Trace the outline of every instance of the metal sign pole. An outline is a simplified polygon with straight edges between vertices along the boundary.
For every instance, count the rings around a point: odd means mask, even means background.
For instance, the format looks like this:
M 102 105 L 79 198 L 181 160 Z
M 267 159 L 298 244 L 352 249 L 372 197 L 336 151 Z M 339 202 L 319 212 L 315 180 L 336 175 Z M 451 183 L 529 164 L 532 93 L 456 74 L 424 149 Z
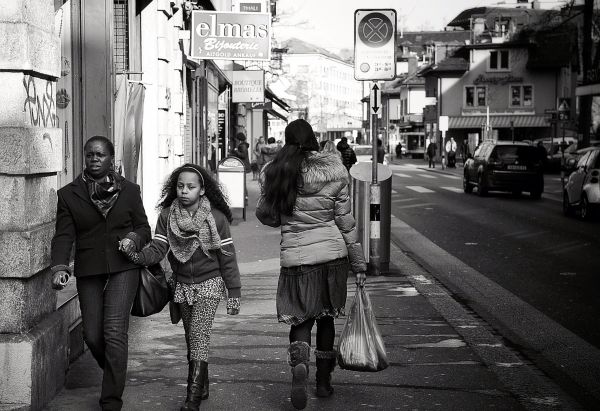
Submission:
M 371 113 L 372 159 L 372 179 L 370 187 L 370 214 L 369 247 L 369 259 L 368 270 L 370 275 L 380 275 L 381 269 L 380 242 L 381 232 L 380 227 L 381 215 L 380 186 L 378 182 L 378 139 L 377 135 L 378 125 L 378 111 L 380 110 L 378 98 L 379 89 L 376 81 L 374 81 L 372 88 Z

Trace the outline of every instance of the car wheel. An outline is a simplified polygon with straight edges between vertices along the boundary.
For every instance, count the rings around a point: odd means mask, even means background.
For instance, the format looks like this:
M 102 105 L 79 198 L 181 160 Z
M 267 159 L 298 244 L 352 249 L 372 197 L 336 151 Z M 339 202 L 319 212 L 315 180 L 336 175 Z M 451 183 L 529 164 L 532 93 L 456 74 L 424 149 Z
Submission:
M 482 197 L 487 195 L 488 190 L 485 183 L 484 179 L 483 174 L 479 174 L 478 177 L 478 195 Z
M 580 218 L 583 220 L 589 220 L 591 216 L 591 214 L 590 205 L 586 195 L 582 193 L 582 197 L 580 205 Z
M 573 210 L 571 205 L 570 204 L 568 196 L 566 189 L 563 193 L 563 204 L 562 202 L 563 214 L 566 216 L 571 216 Z
M 465 172 L 463 176 L 463 189 L 466 194 L 472 193 L 473 189 L 473 187 L 469 181 L 468 180 L 467 173 Z

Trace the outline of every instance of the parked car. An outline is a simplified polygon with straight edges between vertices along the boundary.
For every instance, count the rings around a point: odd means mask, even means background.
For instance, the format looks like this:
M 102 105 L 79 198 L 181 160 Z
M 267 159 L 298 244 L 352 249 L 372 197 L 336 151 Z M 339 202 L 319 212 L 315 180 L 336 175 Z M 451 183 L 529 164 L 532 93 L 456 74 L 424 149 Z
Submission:
M 578 143 L 576 142 L 566 147 L 564 154 L 564 166 L 565 172 L 567 176 L 576 169 L 578 161 L 581 155 L 586 152 L 582 149 L 578 151 Z M 600 140 L 590 140 L 590 146 L 597 147 L 595 146 L 600 146 Z
M 354 145 L 352 147 L 354 151 L 357 158 L 357 162 L 372 162 L 372 145 Z M 386 154 L 384 158 L 383 164 L 386 165 L 388 164 L 388 154 Z
M 568 216 L 572 214 L 576 208 L 579 212 L 580 219 L 586 220 L 596 213 L 600 205 L 600 147 L 589 147 L 577 151 L 581 155 L 578 161 L 575 169 L 569 176 L 563 192 L 563 213 Z
M 560 149 L 563 142 L 562 138 L 545 138 L 541 139 L 537 139 L 532 142 L 532 145 L 537 147 L 538 143 L 541 142 L 547 154 L 545 166 L 545 170 L 556 171 L 560 170 L 561 163 L 562 159 L 562 154 Z M 567 147 L 573 143 L 577 143 L 577 138 L 573 137 L 565 137 L 564 141 Z
M 524 191 L 529 192 L 532 198 L 539 199 L 544 189 L 543 167 L 541 157 L 536 147 L 525 143 L 497 141 L 498 142 L 486 141 L 477 147 L 473 155 L 468 158 L 464 166 L 463 187 L 465 193 L 471 193 L 474 187 L 477 187 L 477 191 L 480 196 L 484 196 L 490 191 L 507 191 L 519 196 Z

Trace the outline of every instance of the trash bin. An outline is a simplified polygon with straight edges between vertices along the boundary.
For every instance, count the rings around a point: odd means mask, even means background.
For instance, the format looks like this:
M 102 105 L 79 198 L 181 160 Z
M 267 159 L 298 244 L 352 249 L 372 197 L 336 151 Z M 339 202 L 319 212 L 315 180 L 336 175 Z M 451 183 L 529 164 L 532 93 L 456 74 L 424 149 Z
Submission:
M 352 205 L 354 217 L 356 221 L 359 242 L 362 244 L 366 260 L 369 261 L 370 227 L 370 189 L 372 174 L 372 166 L 371 162 L 361 162 L 354 165 L 350 170 L 353 181 Z M 380 269 L 381 273 L 389 273 L 390 251 L 391 206 L 391 201 L 392 173 L 390 168 L 382 164 L 378 164 L 377 174 L 380 187 L 380 246 L 379 250 L 380 260 Z

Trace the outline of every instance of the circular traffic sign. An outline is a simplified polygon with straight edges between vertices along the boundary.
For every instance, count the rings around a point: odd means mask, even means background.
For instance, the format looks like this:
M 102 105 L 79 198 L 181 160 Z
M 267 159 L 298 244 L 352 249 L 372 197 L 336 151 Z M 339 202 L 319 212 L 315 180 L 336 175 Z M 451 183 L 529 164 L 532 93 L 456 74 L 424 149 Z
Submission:
M 375 12 L 366 15 L 359 23 L 358 32 L 359 37 L 362 42 L 369 47 L 376 48 L 382 47 L 388 43 L 394 33 L 393 32 L 393 24 L 388 17 L 381 13 Z

